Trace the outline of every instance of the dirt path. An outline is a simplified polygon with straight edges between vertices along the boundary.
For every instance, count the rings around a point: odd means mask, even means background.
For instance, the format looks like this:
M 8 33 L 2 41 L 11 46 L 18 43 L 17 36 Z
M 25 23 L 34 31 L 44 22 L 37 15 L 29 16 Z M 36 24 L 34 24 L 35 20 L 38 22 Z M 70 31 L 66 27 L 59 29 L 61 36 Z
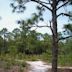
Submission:
M 48 72 L 48 69 L 52 68 L 50 67 L 52 66 L 48 65 L 45 63 L 41 61 L 29 61 L 25 62 L 27 63 L 29 67 L 27 68 L 29 68 L 29 72 Z
M 29 70 L 27 71 L 32 72 L 50 72 L 51 68 L 52 68 L 51 65 L 48 65 L 42 61 L 26 61 L 27 65 L 28 63 L 28 68 Z M 72 67 L 57 67 L 59 68 L 59 72 L 72 72 Z

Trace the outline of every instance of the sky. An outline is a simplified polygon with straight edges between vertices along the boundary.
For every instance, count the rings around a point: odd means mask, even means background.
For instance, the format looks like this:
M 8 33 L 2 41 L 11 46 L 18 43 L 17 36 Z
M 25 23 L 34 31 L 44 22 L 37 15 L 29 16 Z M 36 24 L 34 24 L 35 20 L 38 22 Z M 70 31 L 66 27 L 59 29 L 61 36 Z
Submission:
M 11 31 L 15 28 L 19 28 L 19 26 L 16 22 L 17 20 L 26 19 L 30 17 L 31 17 L 31 13 L 32 13 L 36 12 L 35 8 L 36 4 L 31 2 L 32 3 L 27 3 L 26 6 L 27 6 L 27 10 L 23 13 L 20 14 L 16 13 L 12 13 L 12 8 L 10 6 L 10 2 L 11 4 L 12 0 L 0 0 L 0 15 L 2 18 L 0 21 L 0 30 L 3 28 L 7 28 L 9 32 L 10 31 Z M 60 16 L 62 17 L 58 18 L 58 31 L 62 31 L 63 29 L 63 25 L 68 23 L 68 18 Z M 39 22 L 39 25 L 44 25 L 46 23 L 48 22 L 46 21 L 51 19 L 51 18 L 50 14 L 51 16 L 50 11 L 49 13 L 47 9 L 46 12 L 44 14 L 45 22 L 41 23 L 43 22 Z M 35 30 L 42 33 L 47 33 L 51 34 L 51 33 L 50 29 L 46 28 L 39 28 Z M 58 13 L 62 12 L 60 11 L 65 11 L 64 7 L 63 9 L 59 10 Z M 68 7 L 68 9 L 71 9 L 71 7 Z

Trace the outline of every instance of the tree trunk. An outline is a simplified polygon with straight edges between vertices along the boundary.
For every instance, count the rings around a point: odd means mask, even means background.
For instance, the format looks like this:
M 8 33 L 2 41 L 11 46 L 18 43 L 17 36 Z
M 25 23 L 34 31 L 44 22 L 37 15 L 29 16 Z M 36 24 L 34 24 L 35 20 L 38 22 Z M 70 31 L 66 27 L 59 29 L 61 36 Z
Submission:
M 58 40 L 57 27 L 57 19 L 56 8 L 57 4 L 56 6 L 56 0 L 53 0 L 52 9 L 52 25 L 53 29 L 52 36 L 53 39 L 52 44 L 52 72 L 57 72 L 57 67 L 58 55 Z
M 6 49 L 5 44 L 5 33 L 4 35 L 3 46 L 3 52 L 4 54 Z

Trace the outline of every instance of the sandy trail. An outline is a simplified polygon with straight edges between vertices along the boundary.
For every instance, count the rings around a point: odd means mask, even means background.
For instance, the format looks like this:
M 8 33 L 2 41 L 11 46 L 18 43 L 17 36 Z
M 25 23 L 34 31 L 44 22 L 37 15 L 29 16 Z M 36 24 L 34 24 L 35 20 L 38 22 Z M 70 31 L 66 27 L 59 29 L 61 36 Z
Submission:
M 28 61 L 26 62 L 29 66 L 30 64 L 29 68 L 29 72 L 48 72 L 48 69 L 52 68 L 50 67 L 52 66 L 48 65 L 45 63 L 41 61 Z
M 42 61 L 26 61 L 27 65 L 28 63 L 29 70 L 27 71 L 32 72 L 47 72 L 51 70 L 52 66 L 50 65 L 48 65 Z M 57 67 L 60 69 L 72 69 L 72 67 Z

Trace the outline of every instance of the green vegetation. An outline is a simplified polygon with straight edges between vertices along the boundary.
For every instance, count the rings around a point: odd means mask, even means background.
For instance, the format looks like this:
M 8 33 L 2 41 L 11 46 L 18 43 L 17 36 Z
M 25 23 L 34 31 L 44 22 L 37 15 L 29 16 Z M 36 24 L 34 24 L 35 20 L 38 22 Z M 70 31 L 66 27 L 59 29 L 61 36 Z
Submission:
M 68 38 L 71 37 L 72 37 L 72 24 L 65 25 L 64 27 L 65 29 L 64 33 L 66 36 L 66 34 L 70 36 L 66 37 L 63 37 L 61 33 L 58 34 L 57 31 L 57 17 L 58 17 L 62 14 L 66 16 L 70 16 L 68 14 L 64 14 L 62 13 L 58 15 L 56 15 L 56 11 L 54 11 L 59 9 L 57 9 L 57 5 L 54 1 L 52 2 L 51 2 L 52 9 L 51 9 L 47 7 L 52 13 L 52 21 L 50 21 L 50 25 L 52 22 L 52 26 L 46 26 L 45 27 L 49 27 L 51 29 L 52 33 L 52 35 L 50 35 L 46 33 L 47 34 L 42 34 L 35 31 L 36 30 L 31 30 L 32 26 L 35 27 L 44 27 L 44 26 L 39 26 L 35 24 L 39 22 L 39 21 L 43 21 L 44 19 L 42 17 L 42 12 L 46 11 L 45 10 L 45 8 L 38 6 L 37 7 L 37 8 L 39 12 L 38 14 L 34 13 L 33 12 L 33 16 L 32 18 L 25 21 L 24 20 L 20 21 L 18 21 L 18 24 L 20 24 L 20 29 L 16 28 L 11 32 L 7 32 L 9 31 L 5 28 L 3 28 L 0 32 L 0 68 L 9 69 L 13 66 L 19 66 L 20 68 L 20 72 L 22 72 L 26 65 L 26 63 L 25 62 L 29 60 L 33 61 L 38 60 L 42 60 L 48 62 L 46 63 L 51 63 L 52 61 L 53 70 L 55 70 L 54 72 L 57 72 L 56 67 L 57 69 L 57 58 L 58 60 L 58 65 L 65 66 L 72 66 L 72 38 Z M 23 7 L 20 4 L 19 9 Z M 58 53 L 58 48 L 59 50 L 59 56 Z M 14 7 L 12 3 L 11 5 Z M 58 40 L 63 39 L 60 41 Z M 43 4 L 39 3 L 40 4 L 42 5 Z M 62 4 L 61 8 L 63 6 Z M 59 49 L 58 47 L 59 44 Z M 58 59 L 57 57 L 58 55 Z M 59 4 L 59 1 L 58 2 Z M 63 40 L 64 39 L 66 40 Z
M 42 34 L 35 31 L 34 30 L 32 31 L 29 29 L 25 28 L 25 25 L 24 28 L 19 29 L 17 28 L 12 31 L 13 32 L 8 32 L 7 30 L 4 32 L 2 33 L 3 29 L 2 31 L 0 31 L 1 32 L 0 35 L 0 67 L 4 67 L 5 69 L 9 69 L 11 67 L 16 65 L 22 67 L 20 68 L 24 68 L 26 65 L 26 63 L 25 62 L 29 60 L 31 61 L 40 60 L 46 61 L 47 63 L 51 63 L 52 57 L 51 44 L 52 40 L 51 35 L 46 34 Z M 61 40 L 59 43 L 59 54 L 58 61 L 58 65 L 65 66 L 72 66 L 72 38 L 68 38 L 64 40 Z M 25 31 L 26 29 L 26 33 Z M 7 33 L 5 32 L 7 31 Z M 4 33 L 4 36 L 3 34 Z

